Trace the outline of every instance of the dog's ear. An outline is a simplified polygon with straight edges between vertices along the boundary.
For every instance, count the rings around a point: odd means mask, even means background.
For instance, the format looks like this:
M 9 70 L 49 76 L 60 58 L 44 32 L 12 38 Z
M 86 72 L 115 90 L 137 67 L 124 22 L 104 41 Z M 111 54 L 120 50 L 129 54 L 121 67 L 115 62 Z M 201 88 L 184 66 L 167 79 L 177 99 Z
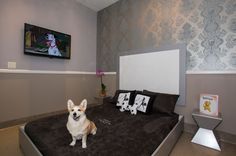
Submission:
M 69 99 L 67 103 L 68 111 L 71 111 L 73 109 L 74 105 L 73 101 Z
M 81 102 L 80 106 L 85 110 L 86 110 L 87 106 L 87 100 L 85 99 Z

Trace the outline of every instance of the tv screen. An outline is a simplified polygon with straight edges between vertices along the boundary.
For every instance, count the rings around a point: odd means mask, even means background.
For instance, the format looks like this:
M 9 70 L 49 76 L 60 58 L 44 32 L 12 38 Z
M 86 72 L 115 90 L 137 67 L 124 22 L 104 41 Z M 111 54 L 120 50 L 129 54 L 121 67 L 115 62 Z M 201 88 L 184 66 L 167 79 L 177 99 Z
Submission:
M 37 26 L 25 23 L 24 32 L 24 53 L 27 54 L 34 55 L 38 55 L 50 57 L 61 58 L 70 59 L 71 51 L 71 37 L 70 35 L 55 31 L 44 28 Z

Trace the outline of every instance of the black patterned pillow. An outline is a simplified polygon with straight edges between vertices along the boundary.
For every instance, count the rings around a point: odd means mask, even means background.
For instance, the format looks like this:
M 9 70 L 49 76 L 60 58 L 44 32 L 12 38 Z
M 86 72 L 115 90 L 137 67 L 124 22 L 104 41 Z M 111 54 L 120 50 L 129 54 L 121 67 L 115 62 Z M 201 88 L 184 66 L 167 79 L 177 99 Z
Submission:
M 141 94 L 136 94 L 136 95 L 133 106 L 130 107 L 131 114 L 136 114 L 138 110 L 139 111 L 142 112 L 146 114 L 150 113 L 152 108 L 153 101 L 155 97 L 151 95 Z

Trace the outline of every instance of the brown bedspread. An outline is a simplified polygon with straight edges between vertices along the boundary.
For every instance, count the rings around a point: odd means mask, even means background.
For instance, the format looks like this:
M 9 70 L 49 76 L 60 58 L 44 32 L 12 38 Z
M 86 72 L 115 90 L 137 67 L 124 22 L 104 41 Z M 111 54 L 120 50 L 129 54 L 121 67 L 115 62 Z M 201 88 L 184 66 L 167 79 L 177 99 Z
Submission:
M 77 155 L 86 156 L 126 156 L 124 155 L 133 156 L 150 156 L 178 121 L 178 115 L 176 114 L 169 115 L 161 114 L 157 114 L 146 115 L 139 113 L 135 116 L 132 115 L 128 112 L 121 113 L 115 106 L 109 103 L 107 103 L 102 105 L 90 108 L 88 108 L 86 113 L 89 120 L 94 121 L 98 129 L 96 135 L 89 135 L 87 141 L 87 148 L 83 149 L 81 146 L 81 140 L 78 141 L 74 147 L 69 146 L 72 139 L 66 127 L 68 114 L 63 114 L 41 119 L 30 122 L 25 126 L 25 131 L 42 154 L 46 156 L 79 156 Z

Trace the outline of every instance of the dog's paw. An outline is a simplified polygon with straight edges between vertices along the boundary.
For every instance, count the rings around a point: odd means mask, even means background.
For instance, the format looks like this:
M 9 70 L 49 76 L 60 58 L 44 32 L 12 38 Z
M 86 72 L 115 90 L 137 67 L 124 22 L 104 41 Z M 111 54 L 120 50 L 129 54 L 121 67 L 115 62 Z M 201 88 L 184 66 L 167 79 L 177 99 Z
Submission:
M 120 108 L 120 111 L 122 112 L 126 111 L 122 108 Z
M 96 133 L 96 131 L 93 131 L 92 134 L 95 135 Z
M 137 113 L 137 111 L 131 111 L 131 115 L 136 115 Z
M 70 146 L 75 146 L 76 142 L 77 141 L 72 141 L 70 144 Z
M 87 148 L 87 145 L 86 144 L 82 144 L 82 148 Z

